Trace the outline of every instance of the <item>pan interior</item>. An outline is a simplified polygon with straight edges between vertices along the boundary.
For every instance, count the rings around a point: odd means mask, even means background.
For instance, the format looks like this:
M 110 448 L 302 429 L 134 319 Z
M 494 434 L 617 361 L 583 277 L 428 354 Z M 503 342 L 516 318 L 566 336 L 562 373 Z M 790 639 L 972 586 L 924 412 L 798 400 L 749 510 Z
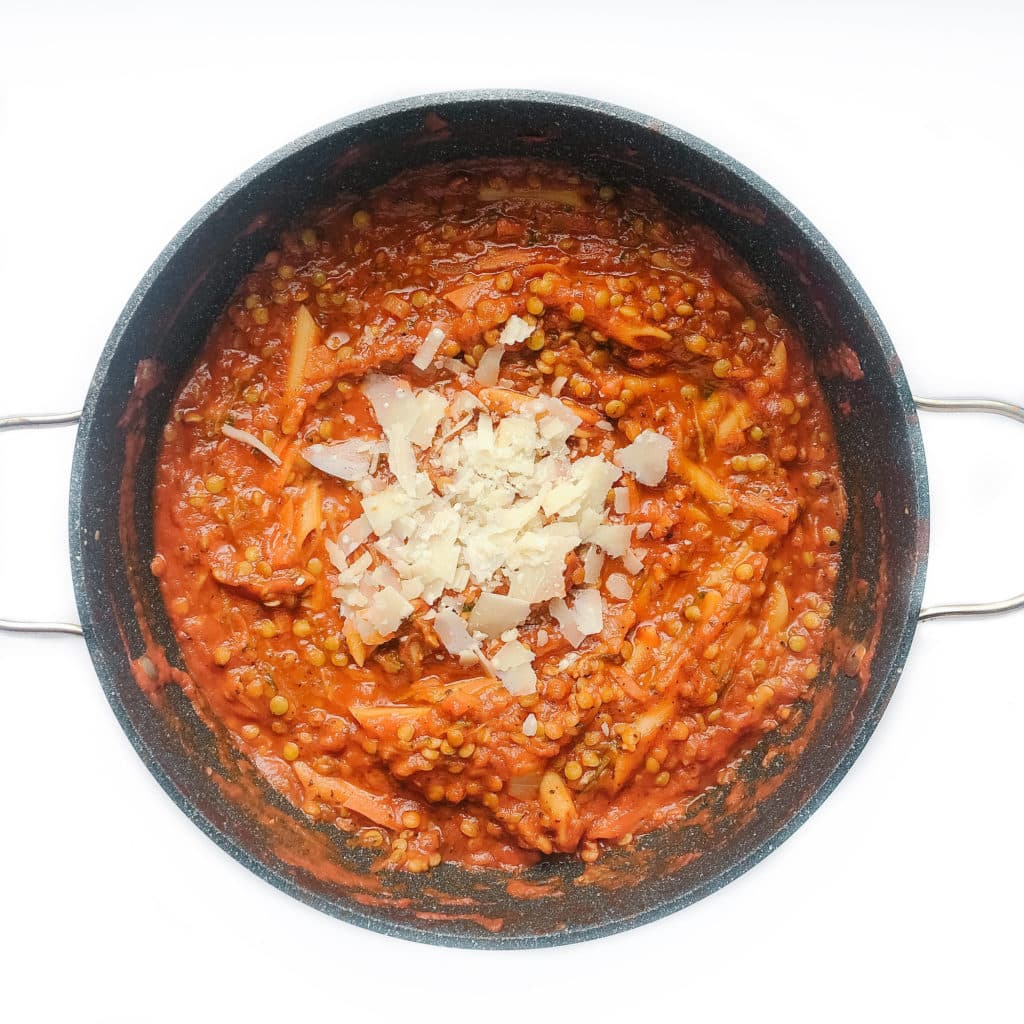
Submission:
M 146 763 L 179 805 L 222 846 L 262 877 L 328 913 L 371 928 L 429 942 L 487 946 L 524 946 L 576 941 L 636 925 L 687 904 L 716 889 L 769 852 L 809 814 L 849 767 L 883 711 L 907 655 L 920 602 L 927 547 L 927 486 L 917 422 L 901 367 L 878 317 L 845 266 L 797 211 L 744 168 L 698 140 L 649 119 L 589 101 L 541 94 L 485 93 L 420 98 L 371 111 L 323 128 L 259 164 L 213 200 L 177 236 L 146 275 L 115 327 L 94 378 L 78 439 L 72 480 L 70 542 L 79 608 L 92 655 L 112 707 Z M 160 435 L 173 395 L 239 280 L 303 211 L 343 192 L 362 192 L 410 166 L 482 155 L 520 155 L 569 163 L 604 180 L 649 187 L 668 208 L 695 216 L 721 233 L 771 288 L 779 305 L 802 329 L 833 413 L 850 510 L 836 599 L 833 655 L 816 699 L 756 746 L 730 789 L 706 793 L 690 822 L 640 838 L 635 850 L 611 851 L 591 870 L 572 858 L 551 858 L 518 877 L 442 866 L 425 876 L 369 873 L 370 854 L 349 848 L 341 832 L 311 822 L 276 795 L 218 731 L 208 725 L 174 684 L 153 693 L 149 670 L 164 650 L 172 666 L 184 668 L 151 574 L 153 466 Z

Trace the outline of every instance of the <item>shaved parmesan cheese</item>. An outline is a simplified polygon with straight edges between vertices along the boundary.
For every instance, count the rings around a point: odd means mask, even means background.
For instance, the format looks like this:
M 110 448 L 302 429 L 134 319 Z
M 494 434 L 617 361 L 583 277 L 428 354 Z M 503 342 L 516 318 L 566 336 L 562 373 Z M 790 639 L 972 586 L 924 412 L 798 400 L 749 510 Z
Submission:
M 480 359 L 475 374 L 475 378 L 483 386 L 493 386 L 498 383 L 500 366 L 504 348 L 500 345 L 492 345 L 483 355 Z
M 655 486 L 661 483 L 667 473 L 668 461 L 668 454 L 672 446 L 670 439 L 650 429 L 644 429 L 630 445 L 617 451 L 614 456 L 615 462 L 628 472 L 632 473 L 638 482 L 647 486 Z
M 385 449 L 382 442 L 363 438 L 352 438 L 344 441 L 307 446 L 302 453 L 304 458 L 312 465 L 323 472 L 342 480 L 353 482 L 361 479 L 369 475 L 372 456 L 383 454 Z
M 467 413 L 486 408 L 482 402 L 470 391 L 463 390 L 458 392 L 450 402 L 448 408 L 448 414 L 452 419 L 456 419 Z
M 575 648 L 579 647 L 584 638 L 584 634 L 580 630 L 575 616 L 563 598 L 556 598 L 549 603 L 549 612 L 558 624 L 566 641 Z
M 521 664 L 532 662 L 533 656 L 532 651 L 519 641 L 514 641 L 504 644 L 492 657 L 491 662 L 494 668 L 500 672 Z
M 482 594 L 473 607 L 469 620 L 469 628 L 475 632 L 481 632 L 492 638 L 498 636 L 519 625 L 529 616 L 531 607 L 528 602 L 503 595 L 488 592 Z
M 537 735 L 538 729 L 538 722 L 535 714 L 531 713 L 525 717 L 522 726 L 522 734 L 528 737 L 533 737 Z
M 445 337 L 444 332 L 439 328 L 435 327 L 430 330 L 412 358 L 412 364 L 421 370 L 426 370 L 434 358 Z
M 497 673 L 498 678 L 511 695 L 518 696 L 536 692 L 537 675 L 531 664 L 522 664 Z
M 629 599 L 632 595 L 632 588 L 627 577 L 624 574 L 615 573 L 610 574 L 606 582 L 606 589 L 611 596 L 624 601 Z
M 614 507 L 614 511 L 619 514 L 627 514 L 630 510 L 630 500 L 628 488 L 624 487 L 613 487 Z
M 517 315 L 513 315 L 507 320 L 497 342 L 503 346 L 511 346 L 526 340 L 533 332 L 535 328 Z
M 449 372 L 456 376 L 469 372 L 469 366 L 459 359 L 451 357 L 442 357 L 440 361 L 440 365 Z
M 599 591 L 595 589 L 585 589 L 577 592 L 573 603 L 573 611 L 579 631 L 585 636 L 600 634 L 603 624 L 603 611 L 601 597 Z
M 635 534 L 634 534 L 637 539 L 641 539 L 647 536 L 651 529 L 651 523 L 642 523 L 635 526 Z
M 493 657 L 491 663 L 503 685 L 512 695 L 520 695 L 535 692 L 537 677 L 532 665 L 533 655 L 531 650 L 517 640 L 503 645 Z
M 591 545 L 587 550 L 584 560 L 584 583 L 591 585 L 596 584 L 599 580 L 605 557 L 595 545 Z
M 364 515 L 349 523 L 339 534 L 337 546 L 346 557 L 353 552 L 371 536 L 373 531 L 368 520 Z
M 354 488 L 362 497 L 363 513 L 327 548 L 339 574 L 335 594 L 344 615 L 370 644 L 392 635 L 417 601 L 423 602 L 445 650 L 468 666 L 477 661 L 513 693 L 533 692 L 537 684 L 530 651 L 516 633 L 536 605 L 546 605 L 569 643 L 578 648 L 584 638 L 602 632 L 603 608 L 599 585 L 606 554 L 642 567 L 639 557 L 629 549 L 633 525 L 608 522 L 608 495 L 623 471 L 604 457 L 573 453 L 567 441 L 583 421 L 559 398 L 537 392 L 523 396 L 497 388 L 485 405 L 469 391 L 411 388 L 407 382 L 371 373 L 361 385 L 384 435 L 381 441 L 361 439 L 310 448 L 314 460 L 338 470 L 339 452 L 353 458 L 340 472 L 359 476 Z M 565 601 L 567 556 L 588 541 L 583 563 L 586 588 L 574 595 L 571 609 Z M 493 389 L 504 345 L 495 345 L 480 360 L 479 384 Z M 467 587 L 480 589 L 467 623 L 460 613 Z M 500 638 L 503 644 L 491 663 L 481 649 L 480 642 Z M 383 453 L 390 474 L 368 476 L 374 462 Z M 623 488 L 615 488 L 616 506 L 622 508 Z M 346 560 L 364 547 L 351 567 Z
M 476 649 L 477 644 L 471 636 L 464 620 L 454 612 L 449 610 L 443 610 L 438 612 L 434 622 L 434 627 L 441 642 L 451 654 L 456 655 Z
M 431 443 L 447 407 L 447 401 L 440 393 L 427 389 L 416 392 L 405 382 L 377 374 L 369 374 L 363 384 L 363 392 L 370 401 L 379 424 L 389 439 L 401 436 L 419 447 L 426 447 Z
M 511 570 L 509 589 L 509 596 L 533 604 L 564 595 L 565 591 L 564 570 L 565 557 L 580 544 L 579 534 L 559 535 L 550 527 L 545 527 L 520 537 L 521 548 L 513 553 L 509 566 Z
M 403 490 L 407 493 L 415 493 L 417 489 L 417 465 L 412 446 L 407 437 L 401 436 L 389 437 L 388 454 L 389 467 Z
M 609 555 L 613 557 L 621 557 L 625 554 L 629 544 L 632 532 L 632 526 L 619 524 L 602 524 L 595 527 L 592 532 L 586 538 L 600 547 Z
M 228 424 L 224 424 L 221 429 L 223 434 L 229 438 L 248 445 L 265 456 L 276 465 L 281 465 L 281 459 L 276 453 L 260 440 L 249 432 L 232 426 Z
M 412 605 L 393 587 L 385 586 L 371 599 L 365 620 L 374 632 L 385 637 L 393 634 L 404 620 L 413 610 Z M 356 625 L 364 639 L 369 639 L 360 626 Z
M 632 549 L 627 549 L 622 558 L 623 565 L 626 570 L 634 575 L 640 572 L 643 567 L 643 562 L 637 552 Z

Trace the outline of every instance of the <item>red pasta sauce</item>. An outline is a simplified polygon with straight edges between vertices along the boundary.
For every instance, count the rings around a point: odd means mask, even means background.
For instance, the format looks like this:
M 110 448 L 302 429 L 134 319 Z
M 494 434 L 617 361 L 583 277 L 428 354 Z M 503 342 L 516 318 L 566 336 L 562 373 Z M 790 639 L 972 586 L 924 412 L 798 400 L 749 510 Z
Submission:
M 517 866 L 560 851 L 594 862 L 603 849 L 677 820 L 703 790 L 731 780 L 738 758 L 814 692 L 838 566 L 845 502 L 830 418 L 801 340 L 751 272 L 714 233 L 665 211 L 645 192 L 586 179 L 567 168 L 506 159 L 413 169 L 365 197 L 341 199 L 289 233 L 242 282 L 180 390 L 164 433 L 155 483 L 155 571 L 188 673 L 203 701 L 272 784 L 316 820 L 331 822 L 390 866 L 420 873 L 440 863 Z M 520 620 L 497 635 L 477 628 L 485 607 Z M 389 530 L 381 510 L 415 506 Z M 384 426 L 406 405 L 421 418 Z

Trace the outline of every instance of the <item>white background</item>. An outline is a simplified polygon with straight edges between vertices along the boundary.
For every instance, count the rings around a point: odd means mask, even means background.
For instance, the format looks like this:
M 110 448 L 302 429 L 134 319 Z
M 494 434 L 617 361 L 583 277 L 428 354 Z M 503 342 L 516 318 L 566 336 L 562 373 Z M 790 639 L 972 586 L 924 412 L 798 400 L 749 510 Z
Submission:
M 165 5 L 0 1 L 0 413 L 77 408 L 108 330 L 142 272 L 178 227 L 217 189 L 267 152 L 327 120 L 402 95 L 469 86 L 536 86 L 608 99 L 670 121 L 712 141 L 762 174 L 809 215 L 852 266 L 887 323 L 917 393 L 1024 398 L 1023 8 L 1010 3 L 597 2 L 304 5 L 253 0 L 232 9 L 186 0 Z M 11 1021 L 325 1020 L 488 1020 L 543 1014 L 546 1020 L 841 1021 L 877 1018 L 1018 1020 L 1023 889 L 1020 848 L 1021 617 L 924 624 L 891 707 L 867 750 L 835 794 L 779 852 L 723 891 L 669 920 L 592 944 L 533 952 L 480 954 L 411 945 L 358 930 L 311 911 L 249 875 L 191 825 L 144 770 L 108 709 L 81 641 L 0 637 L 0 897 L 0 1012 Z M 1021 426 L 990 419 L 930 417 L 925 425 L 934 507 L 929 599 L 991 599 L 1023 588 Z M 72 432 L 0 436 L 0 615 L 74 617 L 64 527 Z

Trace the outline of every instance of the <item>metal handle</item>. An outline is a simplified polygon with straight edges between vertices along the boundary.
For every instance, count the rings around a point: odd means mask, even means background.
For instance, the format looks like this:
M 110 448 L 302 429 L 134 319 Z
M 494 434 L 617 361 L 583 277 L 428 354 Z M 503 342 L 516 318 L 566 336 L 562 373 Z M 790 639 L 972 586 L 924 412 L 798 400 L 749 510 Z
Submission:
M 990 399 L 928 399 L 914 396 L 914 402 L 920 411 L 956 413 L 988 413 L 1003 416 L 1024 424 L 1024 407 L 1014 404 Z M 919 612 L 919 621 L 944 617 L 993 615 L 1024 608 L 1024 592 L 1013 597 L 1000 601 L 981 603 L 928 606 Z M 81 418 L 80 410 L 75 412 L 41 415 L 0 417 L 0 430 L 44 427 L 74 424 Z M 82 627 L 76 623 L 18 621 L 0 618 L 0 631 L 20 633 L 82 635 Z
M 76 424 L 80 418 L 81 411 L 43 415 L 0 417 L 0 431 L 11 429 L 24 429 Z M 35 622 L 4 619 L 0 618 L 0 631 L 18 633 L 83 635 L 82 626 L 76 623 L 50 622 Z
M 1024 424 L 1024 407 L 1014 404 L 990 399 L 928 399 L 914 396 L 914 401 L 919 411 L 946 412 L 988 413 L 1003 416 Z M 923 608 L 919 614 L 919 621 L 944 617 L 961 616 L 981 616 L 998 614 L 1024 608 L 1024 592 L 1006 600 L 992 602 L 933 606 Z

